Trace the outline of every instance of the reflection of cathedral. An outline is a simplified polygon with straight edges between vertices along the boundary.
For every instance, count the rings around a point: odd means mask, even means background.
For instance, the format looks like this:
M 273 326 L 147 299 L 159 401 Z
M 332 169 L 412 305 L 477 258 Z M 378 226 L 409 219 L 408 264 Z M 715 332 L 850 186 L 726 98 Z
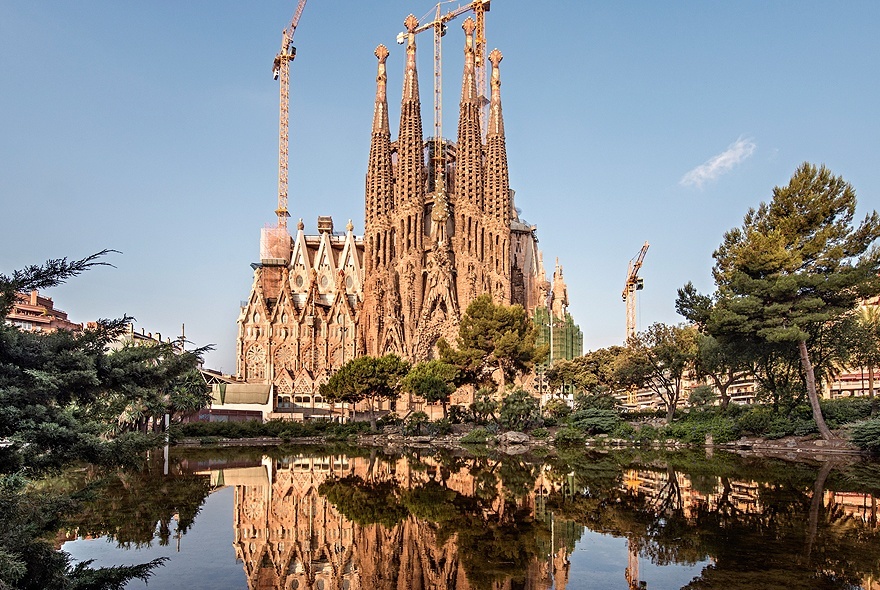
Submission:
M 456 535 L 439 540 L 435 524 L 409 516 L 390 528 L 377 524 L 357 524 L 345 518 L 317 489 L 327 479 L 354 475 L 366 480 L 394 482 L 404 490 L 440 478 L 440 467 L 427 463 L 415 468 L 403 457 L 390 462 L 332 456 L 315 458 L 300 457 L 282 461 L 264 460 L 262 466 L 228 469 L 212 473 L 214 483 L 235 486 L 233 527 L 236 556 L 242 561 L 250 590 L 303 589 L 329 590 L 468 589 L 474 587 L 468 580 L 458 548 Z M 565 588 L 568 577 L 569 557 L 573 542 L 556 539 L 546 551 L 547 559 L 530 564 L 525 589 Z M 465 468 L 448 475 L 444 485 L 467 498 L 475 493 L 476 481 Z M 531 512 L 535 511 L 535 494 L 529 494 L 522 500 Z M 503 513 L 503 494 L 499 494 L 492 510 Z
M 350 221 L 344 233 L 335 233 L 330 217 L 318 218 L 318 235 L 305 235 L 302 220 L 292 239 L 285 228 L 264 229 L 260 263 L 255 265 L 253 288 L 239 318 L 237 379 L 272 387 L 277 407 L 288 408 L 294 405 L 326 409 L 316 390 L 329 373 L 357 355 L 396 353 L 416 362 L 432 358 L 439 337 L 454 341 L 461 314 L 477 296 L 489 293 L 497 304 L 522 304 L 530 314 L 539 306 L 547 306 L 550 289 L 537 246 L 536 228 L 519 219 L 510 188 L 500 90 L 500 51 L 490 53 L 491 89 L 485 139 L 481 127 L 482 108 L 475 81 L 474 20 L 465 21 L 465 62 L 456 142 L 423 137 L 414 32 L 419 23 L 412 15 L 407 19 L 408 37 L 398 140 L 392 142 L 388 115 L 386 61 L 390 52 L 383 46 L 377 47 L 378 76 L 366 186 L 364 237 L 356 236 Z

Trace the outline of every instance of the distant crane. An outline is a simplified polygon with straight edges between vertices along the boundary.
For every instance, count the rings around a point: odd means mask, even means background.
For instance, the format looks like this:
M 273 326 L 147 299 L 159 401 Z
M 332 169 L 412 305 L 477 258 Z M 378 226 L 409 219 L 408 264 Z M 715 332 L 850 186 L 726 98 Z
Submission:
M 622 298 L 626 305 L 626 339 L 627 341 L 636 335 L 636 291 L 644 289 L 644 280 L 637 275 L 643 263 L 650 244 L 646 241 L 636 256 L 629 261 L 628 273 L 625 285 L 622 294 Z
M 273 78 L 280 81 L 279 155 L 278 196 L 278 207 L 276 211 L 278 219 L 278 227 L 287 229 L 288 207 L 288 176 L 289 114 L 290 64 L 296 58 L 296 49 L 292 44 L 294 35 L 307 0 L 299 0 L 296 10 L 288 26 L 283 30 L 281 47 L 274 60 L 273 67 Z
M 435 178 L 439 182 L 442 177 L 443 155 L 442 122 L 442 47 L 441 38 L 446 34 L 446 23 L 469 11 L 473 11 L 475 15 L 475 69 L 477 89 L 480 94 L 481 114 L 482 114 L 481 129 L 485 129 L 486 118 L 485 109 L 489 102 L 486 97 L 485 54 L 485 19 L 484 14 L 490 10 L 490 0 L 476 0 L 445 13 L 440 12 L 443 4 L 449 4 L 452 0 L 436 4 L 434 19 L 420 25 L 414 30 L 415 34 L 428 30 L 434 30 L 434 143 L 434 156 L 437 173 Z M 402 32 L 397 35 L 397 44 L 403 44 L 408 33 Z

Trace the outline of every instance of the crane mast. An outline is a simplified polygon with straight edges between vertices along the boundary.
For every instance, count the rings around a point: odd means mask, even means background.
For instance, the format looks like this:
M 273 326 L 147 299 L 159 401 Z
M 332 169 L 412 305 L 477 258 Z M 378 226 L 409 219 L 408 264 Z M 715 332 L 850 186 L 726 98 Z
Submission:
M 296 57 L 296 49 L 292 44 L 294 35 L 307 0 L 300 0 L 289 24 L 282 33 L 282 40 L 281 47 L 273 62 L 273 77 L 280 82 L 279 146 L 278 203 L 276 213 L 278 220 L 278 227 L 287 229 L 288 207 L 288 176 L 289 114 L 290 64 Z
M 442 45 L 441 38 L 446 34 L 446 23 L 467 12 L 473 11 L 476 17 L 475 41 L 475 70 L 477 86 L 480 94 L 481 116 L 480 126 L 484 133 L 486 121 L 485 110 L 489 102 L 486 96 L 485 55 L 485 14 L 490 8 L 490 0 L 476 0 L 442 14 L 442 6 L 452 0 L 436 4 L 433 20 L 420 25 L 414 30 L 414 34 L 433 29 L 434 60 L 433 85 L 434 127 L 434 147 L 435 183 L 441 183 L 443 176 L 443 167 L 444 163 L 442 129 Z M 397 37 L 398 44 L 402 44 L 406 33 L 400 33 Z
M 644 282 L 642 278 L 637 275 L 642 265 L 650 244 L 646 241 L 636 256 L 629 261 L 627 278 L 622 293 L 622 298 L 626 305 L 626 340 L 628 340 L 636 335 L 636 291 L 644 289 Z

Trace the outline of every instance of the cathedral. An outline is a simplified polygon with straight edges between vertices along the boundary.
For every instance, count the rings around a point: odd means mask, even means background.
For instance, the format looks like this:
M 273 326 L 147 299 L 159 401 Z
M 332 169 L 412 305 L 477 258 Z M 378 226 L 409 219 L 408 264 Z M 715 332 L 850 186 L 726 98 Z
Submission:
M 381 44 L 375 51 L 377 63 L 376 94 L 366 178 L 364 232 L 358 237 L 350 220 L 342 232 L 336 232 L 331 217 L 318 217 L 317 234 L 307 234 L 301 219 L 294 237 L 283 227 L 264 229 L 261 238 L 261 263 L 255 264 L 252 291 L 238 318 L 237 379 L 243 382 L 268 385 L 277 411 L 295 407 L 320 408 L 325 406 L 318 389 L 333 371 L 355 356 L 395 353 L 415 363 L 433 358 L 439 337 L 454 343 L 461 315 L 478 295 L 489 294 L 497 304 L 521 304 L 533 317 L 537 308 L 564 318 L 568 300 L 558 263 L 552 286 L 545 276 L 535 228 L 520 220 L 510 189 L 501 95 L 501 51 L 490 52 L 490 93 L 485 138 L 483 132 L 483 106 L 475 76 L 474 19 L 463 22 L 465 57 L 456 141 L 423 137 L 415 42 L 418 20 L 411 14 L 406 21 L 406 56 L 398 138 L 392 141 L 388 112 L 386 63 L 390 52 Z

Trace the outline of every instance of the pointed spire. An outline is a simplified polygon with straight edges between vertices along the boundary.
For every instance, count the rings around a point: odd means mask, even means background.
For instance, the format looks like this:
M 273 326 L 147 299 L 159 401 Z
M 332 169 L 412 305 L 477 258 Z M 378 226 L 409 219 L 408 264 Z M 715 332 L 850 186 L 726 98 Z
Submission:
M 489 121 L 487 133 L 486 201 L 487 212 L 497 221 L 500 228 L 505 231 L 509 229 L 511 216 L 511 199 L 509 185 L 509 173 L 506 150 L 506 144 L 501 105 L 500 88 L 501 84 L 499 66 L 503 56 L 498 49 L 494 49 L 489 55 L 489 59 L 492 65 L 491 80 L 491 95 Z
M 389 55 L 389 51 L 385 46 L 380 44 L 375 50 L 375 54 L 379 61 L 377 77 L 377 87 L 373 123 L 373 133 L 384 133 L 390 135 L 387 101 L 387 85 L 386 60 Z
M 396 204 L 417 203 L 421 207 L 424 191 L 423 175 L 424 171 L 424 161 L 421 111 L 416 64 L 415 30 L 418 26 L 418 20 L 410 14 L 404 23 L 407 28 L 407 52 L 401 108 L 398 144 L 398 160 L 397 183 L 395 194 Z
M 462 26 L 466 36 L 465 53 L 464 80 L 463 78 L 461 102 L 465 102 L 478 101 L 478 95 L 476 86 L 475 69 L 474 31 L 476 26 L 474 19 L 469 17 L 464 22 Z
M 403 23 L 407 29 L 407 43 L 406 52 L 407 56 L 405 72 L 403 98 L 404 101 L 419 100 L 418 78 L 416 68 L 416 54 L 415 31 L 419 24 L 418 19 L 411 13 Z
M 475 21 L 471 18 L 467 18 L 462 27 L 465 32 L 466 39 L 464 51 L 465 59 L 458 129 L 456 176 L 455 182 L 456 200 L 460 205 L 471 204 L 478 210 L 483 208 L 483 165 L 482 142 L 480 123 L 480 102 L 475 79 L 475 62 L 474 39 Z
M 504 137 L 504 129 L 501 108 L 500 86 L 501 86 L 499 65 L 503 58 L 502 54 L 496 47 L 489 55 L 489 59 L 492 65 L 491 78 L 489 128 L 488 126 L 487 136 L 499 135 Z
M 366 233 L 371 233 L 375 221 L 382 222 L 393 210 L 393 185 L 390 131 L 388 118 L 386 60 L 390 51 L 383 45 L 379 45 L 374 52 L 378 60 L 377 85 L 369 161 L 369 166 L 367 171 L 365 209 Z

